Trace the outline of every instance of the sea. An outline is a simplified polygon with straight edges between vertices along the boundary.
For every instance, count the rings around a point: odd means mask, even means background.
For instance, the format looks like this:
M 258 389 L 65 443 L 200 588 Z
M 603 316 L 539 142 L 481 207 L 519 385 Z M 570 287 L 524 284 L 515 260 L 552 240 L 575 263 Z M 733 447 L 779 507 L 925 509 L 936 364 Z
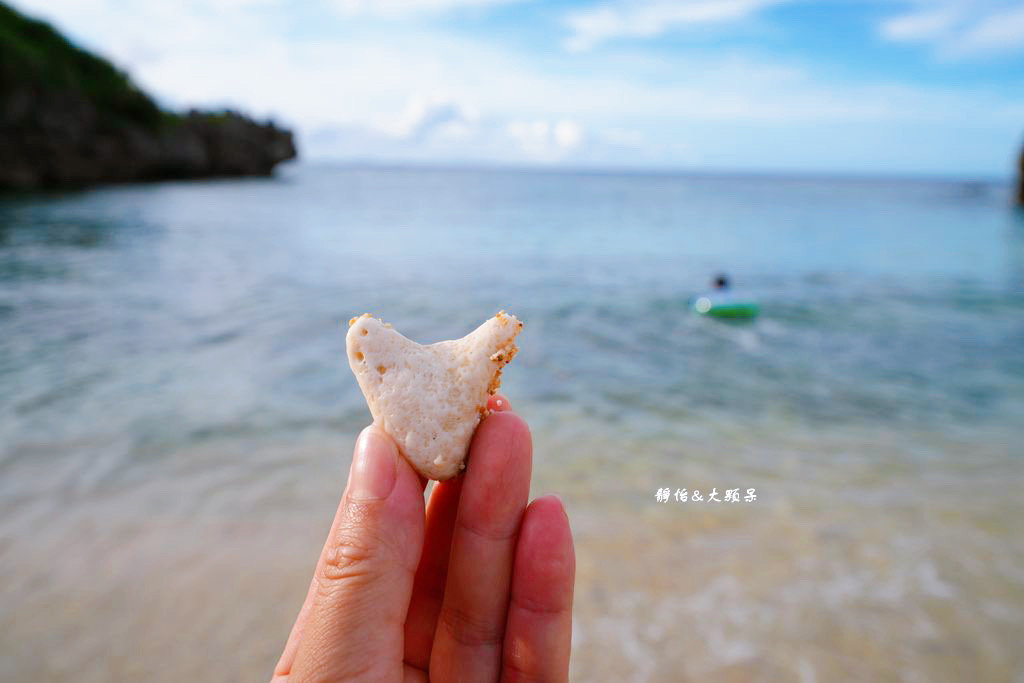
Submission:
M 0 197 L 0 679 L 7 681 L 266 681 L 300 606 L 345 481 L 355 435 L 371 418 L 343 353 L 348 318 L 370 311 L 421 343 L 462 336 L 502 308 L 523 320 L 520 353 L 504 373 L 502 391 L 531 427 L 534 441 L 533 495 L 557 491 L 566 502 L 578 556 L 571 675 L 573 681 L 1024 681 L 1024 243 L 1024 213 L 1011 207 L 1008 183 L 970 180 L 366 166 L 301 164 L 283 167 L 273 178 L 163 183 Z M 725 321 L 695 315 L 688 304 L 718 272 L 728 274 L 735 293 L 761 304 L 755 320 Z

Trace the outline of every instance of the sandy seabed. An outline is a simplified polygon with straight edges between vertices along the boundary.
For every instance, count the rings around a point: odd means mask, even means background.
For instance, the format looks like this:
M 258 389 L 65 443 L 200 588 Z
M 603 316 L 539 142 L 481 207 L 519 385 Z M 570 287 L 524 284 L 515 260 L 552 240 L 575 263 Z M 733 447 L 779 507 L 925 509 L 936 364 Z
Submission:
M 655 438 L 586 441 L 587 429 L 560 433 L 536 429 L 535 495 L 554 490 L 563 494 L 574 530 L 578 560 L 572 677 L 576 681 L 720 680 L 725 681 L 1007 681 L 1024 673 L 1024 540 L 1022 536 L 1024 463 L 999 446 L 974 446 L 970 458 L 959 457 L 963 444 L 927 442 L 929 457 L 884 451 L 884 439 L 853 433 L 785 439 L 755 432 L 690 443 L 682 454 L 677 441 Z M 323 435 L 262 445 L 240 442 L 203 445 L 149 468 L 145 480 L 127 476 L 83 495 L 71 487 L 46 491 L 45 465 L 28 458 L 7 471 L 25 484 L 25 492 L 0 527 L 0 565 L 5 579 L 0 624 L 0 679 L 16 681 L 250 681 L 268 678 L 302 599 L 344 481 L 352 436 Z M 756 502 L 656 502 L 656 490 L 756 488 Z M 571 454 L 556 461 L 545 453 Z

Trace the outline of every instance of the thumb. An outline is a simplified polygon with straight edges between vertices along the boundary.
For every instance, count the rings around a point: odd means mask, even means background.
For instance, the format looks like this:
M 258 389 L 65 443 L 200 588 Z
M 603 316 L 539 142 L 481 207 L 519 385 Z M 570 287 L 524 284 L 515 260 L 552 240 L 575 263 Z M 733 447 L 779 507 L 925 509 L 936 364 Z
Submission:
M 402 680 L 404 623 L 423 541 L 424 506 L 421 480 L 398 451 L 392 439 L 374 424 L 363 430 L 356 444 L 348 484 L 319 562 L 308 600 L 312 601 L 288 681 L 360 679 L 377 681 Z

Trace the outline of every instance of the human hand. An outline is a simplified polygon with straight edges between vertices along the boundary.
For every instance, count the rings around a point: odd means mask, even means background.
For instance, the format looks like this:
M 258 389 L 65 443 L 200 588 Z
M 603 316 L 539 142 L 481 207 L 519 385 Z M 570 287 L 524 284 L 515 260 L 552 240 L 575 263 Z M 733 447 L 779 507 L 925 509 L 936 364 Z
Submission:
M 421 681 L 566 681 L 568 673 L 575 560 L 570 527 L 561 501 L 555 496 L 540 497 L 527 506 L 533 449 L 526 422 L 508 409 L 507 399 L 493 395 L 487 406 L 494 411 L 479 424 L 471 444 L 468 468 L 463 475 L 436 485 L 425 508 L 422 494 L 426 483 L 399 454 L 393 440 L 376 426 L 366 427 L 357 441 L 349 480 L 305 600 L 274 673 L 272 683 L 311 681 L 378 681 L 411 683 Z

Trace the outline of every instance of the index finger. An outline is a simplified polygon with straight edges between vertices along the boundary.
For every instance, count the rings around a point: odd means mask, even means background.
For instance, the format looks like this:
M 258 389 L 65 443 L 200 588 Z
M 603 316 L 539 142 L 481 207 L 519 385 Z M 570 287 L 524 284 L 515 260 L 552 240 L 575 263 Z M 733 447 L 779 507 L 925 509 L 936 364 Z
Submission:
M 528 499 L 532 459 L 532 448 L 529 430 L 524 421 L 512 412 L 498 412 L 487 417 L 478 428 L 473 441 L 454 526 L 445 593 L 437 624 L 430 663 L 430 679 L 435 680 L 496 680 L 499 673 L 514 554 L 521 519 Z

